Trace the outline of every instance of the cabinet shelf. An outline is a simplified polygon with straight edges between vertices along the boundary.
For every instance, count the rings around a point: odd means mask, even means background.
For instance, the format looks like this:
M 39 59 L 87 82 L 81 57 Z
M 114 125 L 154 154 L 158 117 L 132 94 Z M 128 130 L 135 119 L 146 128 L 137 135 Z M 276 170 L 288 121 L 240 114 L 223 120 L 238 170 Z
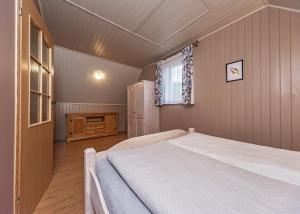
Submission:
M 105 116 L 88 116 L 90 117 L 86 117 L 86 123 L 102 123 L 100 122 L 104 123 L 105 119 Z

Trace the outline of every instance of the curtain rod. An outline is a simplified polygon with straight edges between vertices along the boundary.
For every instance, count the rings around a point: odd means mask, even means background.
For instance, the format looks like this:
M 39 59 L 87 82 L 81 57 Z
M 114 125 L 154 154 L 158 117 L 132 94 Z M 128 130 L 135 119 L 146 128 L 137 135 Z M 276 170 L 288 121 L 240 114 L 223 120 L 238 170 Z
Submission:
M 171 54 L 170 54 L 160 60 L 165 60 L 181 52 L 182 50 L 182 48 L 176 51 Z M 199 42 L 197 39 L 196 41 L 190 44 L 191 45 L 193 45 L 193 47 L 198 47 Z

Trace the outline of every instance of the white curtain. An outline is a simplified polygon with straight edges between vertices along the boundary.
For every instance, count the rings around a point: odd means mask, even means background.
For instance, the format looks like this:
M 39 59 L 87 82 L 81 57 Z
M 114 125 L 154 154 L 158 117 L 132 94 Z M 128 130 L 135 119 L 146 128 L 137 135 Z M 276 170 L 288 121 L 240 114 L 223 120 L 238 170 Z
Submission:
M 183 58 L 182 53 L 179 53 L 167 59 L 168 60 L 161 61 L 162 77 L 163 86 L 162 91 L 163 89 L 162 96 L 162 104 L 179 104 L 183 103 L 182 92 L 182 82 L 183 62 Z

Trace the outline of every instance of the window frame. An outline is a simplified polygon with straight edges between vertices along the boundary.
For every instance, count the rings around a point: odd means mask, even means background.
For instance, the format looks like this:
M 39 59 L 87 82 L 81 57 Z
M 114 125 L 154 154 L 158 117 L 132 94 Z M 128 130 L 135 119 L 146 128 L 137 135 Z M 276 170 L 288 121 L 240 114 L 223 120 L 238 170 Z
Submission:
M 28 57 L 28 127 L 30 128 L 44 124 L 52 122 L 52 112 L 51 108 L 52 94 L 52 83 L 53 65 L 53 61 L 52 56 L 53 48 L 50 48 L 47 38 L 44 34 L 42 29 L 34 20 L 30 15 L 29 18 L 29 26 Z M 31 54 L 31 24 L 38 29 L 38 58 Z M 39 104 L 37 109 L 38 113 L 38 123 L 31 123 L 31 93 L 38 95 Z M 37 64 L 39 68 L 38 79 L 38 91 L 31 89 L 31 61 L 33 61 Z M 44 96 L 48 98 L 48 109 L 47 116 L 48 116 L 47 120 L 43 121 L 43 100 Z M 43 71 L 47 72 L 48 78 L 48 93 L 43 93 Z M 44 41 L 48 49 L 48 68 L 43 62 L 43 43 Z

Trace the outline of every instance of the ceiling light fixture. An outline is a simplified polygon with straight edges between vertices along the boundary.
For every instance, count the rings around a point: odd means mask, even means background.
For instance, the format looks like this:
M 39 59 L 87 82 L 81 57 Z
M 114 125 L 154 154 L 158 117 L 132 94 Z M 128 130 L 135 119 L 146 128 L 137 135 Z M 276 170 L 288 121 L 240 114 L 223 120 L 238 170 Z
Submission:
M 100 71 L 95 71 L 94 73 L 94 77 L 96 80 L 100 80 L 104 79 L 104 72 Z

